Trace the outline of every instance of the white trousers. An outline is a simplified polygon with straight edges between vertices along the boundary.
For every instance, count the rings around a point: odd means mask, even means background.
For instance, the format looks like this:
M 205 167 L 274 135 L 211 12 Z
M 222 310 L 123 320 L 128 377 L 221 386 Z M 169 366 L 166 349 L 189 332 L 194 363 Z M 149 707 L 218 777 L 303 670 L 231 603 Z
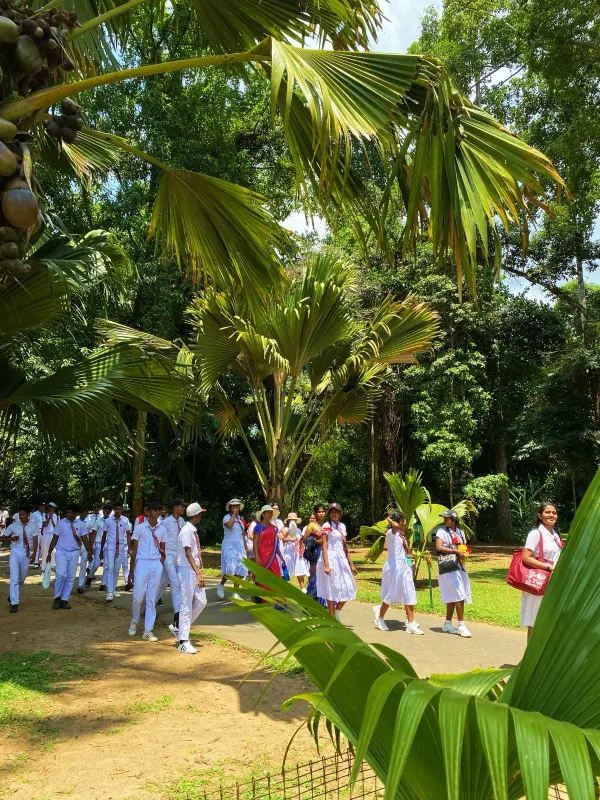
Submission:
M 132 622 L 137 625 L 140 620 L 140 612 L 142 604 L 145 600 L 145 609 L 144 632 L 152 631 L 156 617 L 156 601 L 163 568 L 160 559 L 136 559 L 135 567 L 132 606 Z
M 37 560 L 42 566 L 42 570 L 45 566 L 48 552 L 53 535 L 52 533 L 45 533 L 38 538 L 38 549 Z M 56 550 L 54 550 L 52 556 L 51 563 L 52 568 L 56 566 L 56 557 L 55 559 Z
M 181 600 L 179 612 L 179 638 L 181 642 L 189 639 L 190 632 L 190 628 L 197 618 L 207 605 L 207 601 L 205 589 L 198 587 L 196 575 L 194 571 L 188 567 L 184 566 L 179 568 L 179 580 L 181 595 Z
M 90 577 L 93 578 L 101 564 L 100 554 L 101 548 L 101 536 L 99 539 L 97 536 L 93 549 L 93 558 L 90 567 Z M 104 583 L 103 578 L 101 582 L 102 586 Z
M 116 563 L 115 546 L 111 547 L 105 546 L 103 554 L 103 570 L 102 585 L 106 585 L 107 594 L 114 593 L 116 585 Z
M 81 588 L 85 587 L 87 565 L 88 561 L 88 553 L 86 547 L 83 545 L 81 545 L 78 564 L 79 569 L 78 576 L 78 587 Z
M 180 611 L 181 596 L 178 573 L 177 567 L 172 556 L 167 556 L 165 561 L 157 598 L 158 599 L 166 587 L 170 584 L 172 608 L 176 614 Z
M 19 605 L 19 597 L 20 587 L 24 582 L 29 570 L 29 560 L 24 547 L 13 547 L 10 551 L 9 563 L 10 575 L 10 579 L 9 592 L 11 605 Z
M 54 592 L 55 599 L 59 599 L 66 601 L 70 598 L 79 560 L 80 554 L 79 550 L 65 551 L 67 550 L 56 550 L 56 574 Z
M 124 582 L 126 585 L 129 578 L 129 573 L 127 545 L 123 546 L 120 546 L 119 553 L 115 557 L 114 563 L 115 573 L 115 589 L 118 582 L 120 572 L 122 569 Z

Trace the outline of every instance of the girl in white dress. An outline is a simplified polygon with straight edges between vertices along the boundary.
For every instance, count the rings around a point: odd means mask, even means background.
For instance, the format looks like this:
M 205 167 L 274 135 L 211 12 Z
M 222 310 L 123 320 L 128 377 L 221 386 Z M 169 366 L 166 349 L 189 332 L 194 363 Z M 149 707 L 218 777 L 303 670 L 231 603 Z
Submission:
M 304 550 L 304 546 L 302 538 L 302 532 L 299 526 L 302 521 L 295 512 L 290 512 L 287 517 L 283 531 L 283 554 L 290 578 L 296 577 L 301 590 L 306 593 L 304 586 L 304 580 L 309 574 L 309 565 L 303 555 Z
M 439 575 L 438 580 L 442 600 L 446 605 L 446 617 L 442 631 L 459 635 L 464 638 L 471 638 L 471 634 L 464 622 L 464 606 L 471 603 L 470 581 L 462 560 L 456 555 L 457 569 Z M 457 525 L 458 515 L 455 511 L 447 510 L 442 515 L 445 524 L 436 531 L 436 551 L 438 555 L 457 554 L 459 544 L 466 545 L 467 541 L 465 534 Z M 458 624 L 456 628 L 452 624 L 453 613 L 456 612 Z
M 554 528 L 557 521 L 557 510 L 553 503 L 542 503 L 537 510 L 537 517 L 538 527 L 530 531 L 527 537 L 523 551 L 522 561 L 525 567 L 543 569 L 553 571 L 561 551 L 562 543 Z M 543 597 L 522 592 L 521 609 L 521 625 L 528 628 L 527 636 L 530 637 Z M 540 542 L 542 546 L 540 554 Z M 540 560 L 542 556 L 544 560 Z
M 245 529 L 244 524 L 240 514 L 244 506 L 240 499 L 234 498 L 226 504 L 227 513 L 223 519 L 223 526 L 224 534 L 221 551 L 221 568 L 222 576 L 221 583 L 217 587 L 217 595 L 219 599 L 224 599 L 225 595 L 224 586 L 228 578 L 234 576 L 246 578 L 249 573 L 242 561 L 246 558 Z
M 355 599 L 356 595 L 356 587 L 353 576 L 356 570 L 350 559 L 346 542 L 347 531 L 344 524 L 340 521 L 342 512 L 341 506 L 337 503 L 332 503 L 328 509 L 329 521 L 324 523 L 321 529 L 322 539 L 322 552 L 317 565 L 317 595 L 326 600 L 329 612 L 340 621 L 340 611 L 347 601 Z
M 381 588 L 381 604 L 373 607 L 375 626 L 382 631 L 390 631 L 384 620 L 385 614 L 391 604 L 401 604 L 405 606 L 407 620 L 406 631 L 411 634 L 422 635 L 424 633 L 414 619 L 414 610 L 417 600 L 412 569 L 407 560 L 411 555 L 404 531 L 404 515 L 397 511 L 391 513 L 388 517 L 389 528 L 386 533 L 385 547 L 388 553 L 388 560 L 383 564 Z

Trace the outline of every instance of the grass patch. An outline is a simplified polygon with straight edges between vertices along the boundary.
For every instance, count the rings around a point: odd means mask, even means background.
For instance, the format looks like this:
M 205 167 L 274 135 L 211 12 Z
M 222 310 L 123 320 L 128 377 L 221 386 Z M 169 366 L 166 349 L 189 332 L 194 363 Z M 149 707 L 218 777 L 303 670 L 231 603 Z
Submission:
M 261 786 L 266 779 L 266 775 L 277 773 L 277 767 L 265 761 L 253 764 L 250 768 L 232 759 L 226 759 L 204 769 L 191 771 L 166 787 L 165 800 L 205 800 L 206 796 L 210 797 L 219 791 L 221 786 L 225 786 L 222 796 L 222 800 L 252 800 L 252 781 Z M 248 786 L 237 793 L 232 785 L 233 781 Z M 271 800 L 283 800 L 283 792 L 279 793 L 275 792 L 270 793 Z
M 472 597 L 472 604 L 465 609 L 467 619 L 499 625 L 510 628 L 520 628 L 520 593 L 506 584 L 505 579 L 510 563 L 510 555 L 484 552 L 478 554 L 475 549 L 475 553 L 469 558 L 467 566 L 470 578 Z M 352 560 L 358 570 L 357 585 L 359 601 L 375 604 L 380 602 L 380 591 L 381 569 L 385 560 L 383 555 L 376 564 L 364 562 L 365 550 L 352 550 Z M 444 616 L 446 607 L 441 601 L 437 580 L 437 562 L 432 562 L 433 608 L 431 608 L 426 565 L 422 565 L 416 586 L 417 592 L 417 611 L 433 613 Z
M 173 702 L 173 697 L 167 695 L 163 695 L 151 702 L 141 701 L 135 702 L 127 706 L 124 711 L 124 714 L 128 715 L 133 714 L 139 714 L 158 713 L 170 707 Z

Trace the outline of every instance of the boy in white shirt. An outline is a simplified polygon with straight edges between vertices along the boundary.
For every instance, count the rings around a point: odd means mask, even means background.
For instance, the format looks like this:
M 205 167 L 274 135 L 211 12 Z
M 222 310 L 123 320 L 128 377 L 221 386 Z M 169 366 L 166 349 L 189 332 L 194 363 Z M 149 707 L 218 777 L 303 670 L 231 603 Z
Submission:
M 182 516 L 187 505 L 182 498 L 176 498 L 170 503 L 171 514 L 165 518 L 162 524 L 165 540 L 165 561 L 159 591 L 159 597 L 167 586 L 170 585 L 171 591 L 171 599 L 174 615 L 173 623 L 168 628 L 176 638 L 179 622 L 180 598 L 180 591 L 177 567 L 177 545 L 179 533 L 186 523 Z
M 140 619 L 142 604 L 145 600 L 145 611 L 144 630 L 142 638 L 147 641 L 156 642 L 157 638 L 154 634 L 153 629 L 156 617 L 156 602 L 163 568 L 164 556 L 164 531 L 158 520 L 160 509 L 160 502 L 150 502 L 148 506 L 148 516 L 145 521 L 136 525 L 131 538 L 132 555 L 131 560 L 131 573 L 133 577 L 132 618 L 128 631 L 130 636 L 135 636 Z
M 41 569 L 44 569 L 47 556 L 52 538 L 58 525 L 57 505 L 53 502 L 45 503 L 44 519 L 42 523 L 42 527 L 41 538 L 39 544 L 39 560 Z M 51 559 L 51 566 L 55 567 L 55 559 Z
M 21 507 L 18 513 L 18 521 L 14 521 L 2 530 L 2 536 L 10 539 L 10 556 L 9 560 L 10 576 L 10 586 L 9 591 L 10 613 L 17 613 L 20 599 L 20 587 L 24 584 L 30 565 L 36 557 L 38 544 L 38 538 L 35 525 L 29 521 L 29 511 Z
M 36 555 L 36 559 L 33 563 L 34 568 L 40 566 L 39 561 L 42 531 L 42 527 L 45 519 L 45 511 L 46 507 L 44 502 L 39 501 L 30 515 L 29 522 L 33 525 L 38 541 L 38 554 Z
M 197 650 L 189 640 L 191 626 L 207 605 L 204 576 L 202 569 L 201 550 L 197 530 L 202 514 L 205 510 L 198 502 L 189 505 L 186 510 L 188 520 L 179 533 L 177 548 L 177 564 L 181 595 L 179 618 L 179 628 L 177 632 L 178 642 L 178 651 L 182 653 L 195 654 Z
M 74 525 L 78 535 L 82 538 L 82 544 L 80 550 L 80 555 L 78 567 L 79 568 L 77 586 L 77 594 L 83 594 L 86 581 L 87 573 L 88 558 L 91 558 L 92 550 L 89 540 L 89 527 L 86 512 L 81 508 L 78 516 L 74 521 Z
M 52 538 L 48 552 L 47 562 L 50 562 L 55 545 L 56 547 L 56 573 L 53 609 L 67 609 L 71 608 L 69 601 L 75 577 L 82 544 L 89 548 L 87 532 L 81 537 L 75 527 L 75 509 L 72 505 L 65 508 L 65 517 L 61 519 Z
M 120 569 L 124 564 L 125 581 L 128 579 L 127 558 L 129 521 L 122 516 L 123 504 L 115 503 L 112 514 L 104 519 L 100 556 L 104 563 L 103 579 L 106 585 L 107 593 L 106 599 L 108 603 L 114 599 L 120 597 L 120 593 L 116 591 L 117 580 Z

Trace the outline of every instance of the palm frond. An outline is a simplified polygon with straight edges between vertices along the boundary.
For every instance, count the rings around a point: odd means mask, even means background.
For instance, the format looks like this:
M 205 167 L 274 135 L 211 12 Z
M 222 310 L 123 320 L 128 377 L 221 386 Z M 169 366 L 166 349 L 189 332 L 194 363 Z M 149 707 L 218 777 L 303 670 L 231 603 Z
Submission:
M 397 473 L 388 473 L 384 472 L 384 478 L 389 487 L 394 500 L 400 510 L 404 513 L 408 526 L 412 526 L 412 521 L 417 509 L 430 503 L 430 495 L 422 484 L 422 473 L 412 468 L 404 475 Z
M 20 332 L 42 327 L 65 313 L 68 309 L 70 297 L 69 283 L 65 278 L 41 263 L 33 263 L 31 272 L 18 279 L 6 277 L 0 287 L 0 304 L 2 311 L 0 315 L 0 342 Z

